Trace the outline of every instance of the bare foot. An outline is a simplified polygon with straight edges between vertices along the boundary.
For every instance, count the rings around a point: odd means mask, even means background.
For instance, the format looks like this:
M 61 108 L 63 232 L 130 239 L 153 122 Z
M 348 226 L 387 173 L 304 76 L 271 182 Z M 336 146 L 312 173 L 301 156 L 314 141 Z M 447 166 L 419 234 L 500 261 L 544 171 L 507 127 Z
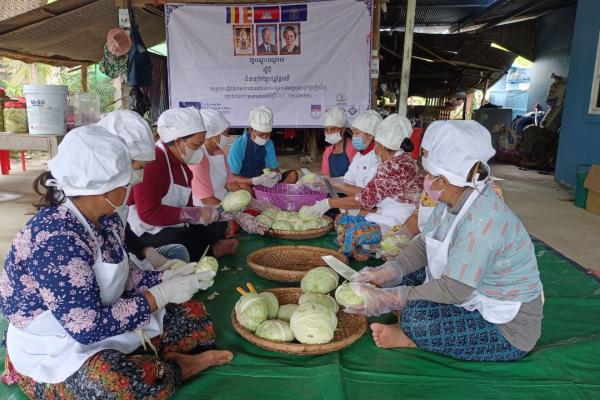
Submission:
M 372 323 L 370 326 L 375 344 L 381 348 L 393 348 L 416 347 L 416 345 L 402 330 L 398 324 L 387 325 L 378 323 Z
M 236 252 L 239 243 L 237 239 L 224 239 L 219 241 L 213 245 L 213 253 L 214 257 L 219 258 L 226 255 L 233 254 Z
M 357 261 L 359 262 L 363 262 L 369 260 L 370 256 L 366 254 L 360 253 L 355 253 L 357 254 L 353 254 L 353 258 Z
M 230 351 L 222 350 L 211 350 L 195 355 L 189 355 L 178 353 L 166 353 L 164 357 L 168 360 L 174 360 L 181 368 L 182 376 L 182 380 L 185 381 L 190 378 L 211 367 L 229 363 L 233 359 L 233 355 Z

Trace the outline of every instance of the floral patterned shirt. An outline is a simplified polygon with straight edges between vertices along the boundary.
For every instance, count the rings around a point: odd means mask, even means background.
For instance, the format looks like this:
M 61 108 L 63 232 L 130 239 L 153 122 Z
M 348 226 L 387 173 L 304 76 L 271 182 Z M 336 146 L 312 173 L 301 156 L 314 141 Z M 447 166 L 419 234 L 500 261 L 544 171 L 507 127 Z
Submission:
M 358 201 L 364 209 L 373 209 L 378 203 L 386 198 L 390 198 L 401 203 L 417 204 L 423 187 L 423 178 L 420 173 L 416 163 L 409 153 L 403 152 L 402 154 L 396 155 L 391 159 L 380 164 L 375 175 L 363 190 L 354 197 Z
M 89 222 L 96 238 L 91 237 L 86 229 L 65 205 L 41 209 L 17 234 L 6 258 L 4 270 L 0 276 L 0 309 L 15 327 L 24 328 L 44 311 L 49 310 L 68 333 L 77 341 L 83 344 L 89 344 L 145 326 L 149 321 L 150 307 L 142 292 L 162 281 L 162 272 L 147 272 L 131 269 L 124 293 L 121 298 L 111 305 L 102 305 L 100 291 L 92 268 L 97 256 L 97 240 L 100 245 L 103 261 L 116 264 L 123 260 L 124 227 L 117 213 L 100 218 L 100 228 Z M 121 237 L 120 243 L 115 233 Z

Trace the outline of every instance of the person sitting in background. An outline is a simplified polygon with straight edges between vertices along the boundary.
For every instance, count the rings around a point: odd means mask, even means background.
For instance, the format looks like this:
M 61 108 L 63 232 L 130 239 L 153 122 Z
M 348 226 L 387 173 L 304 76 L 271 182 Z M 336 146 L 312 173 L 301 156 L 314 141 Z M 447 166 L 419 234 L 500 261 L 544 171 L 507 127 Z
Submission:
M 133 188 L 133 204 L 130 208 L 128 220 L 132 229 L 146 245 L 155 247 L 173 243 L 183 244 L 187 248 L 191 261 L 198 261 L 208 246 L 210 246 L 209 254 L 219 257 L 236 252 L 238 241 L 233 239 L 225 239 L 228 222 L 217 222 L 219 214 L 214 206 L 193 206 L 191 184 L 193 175 L 189 167 L 201 161 L 204 155 L 201 148 L 204 142 L 206 129 L 199 111 L 192 107 L 171 109 L 162 113 L 158 121 L 158 131 L 160 139 L 155 148 L 156 159 L 144 167 L 144 180 Z
M 273 115 L 270 109 L 260 105 L 250 111 L 250 129 L 246 131 L 232 143 L 227 159 L 236 182 L 245 188 L 249 189 L 256 184 L 272 188 L 279 182 L 286 183 L 296 183 L 298 179 L 298 171 L 290 170 L 280 173 L 273 143 L 270 138 L 273 124 Z
M 107 114 L 97 124 L 111 133 L 124 139 L 131 157 L 133 174 L 131 183 L 132 187 L 143 181 L 143 168 L 149 163 L 155 160 L 155 144 L 149 124 L 138 114 L 129 110 L 117 110 Z M 188 263 L 190 259 L 189 253 L 183 245 L 175 243 L 161 246 L 156 249 L 145 245 L 133 231 L 127 222 L 129 211 L 129 207 L 125 205 L 116 210 L 125 225 L 125 243 L 130 254 L 130 258 L 138 268 L 152 270 L 161 270 L 170 268 L 169 259 L 178 259 Z

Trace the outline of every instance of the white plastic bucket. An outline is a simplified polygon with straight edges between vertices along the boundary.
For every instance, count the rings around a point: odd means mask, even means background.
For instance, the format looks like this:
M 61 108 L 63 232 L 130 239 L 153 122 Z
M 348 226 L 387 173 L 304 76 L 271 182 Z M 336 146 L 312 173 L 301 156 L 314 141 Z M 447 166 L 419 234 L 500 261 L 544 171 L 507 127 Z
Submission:
M 67 95 L 67 86 L 63 85 L 24 85 L 24 93 L 26 98 L 28 123 L 29 127 L 29 134 L 34 135 L 65 135 L 67 130 L 66 121 Z

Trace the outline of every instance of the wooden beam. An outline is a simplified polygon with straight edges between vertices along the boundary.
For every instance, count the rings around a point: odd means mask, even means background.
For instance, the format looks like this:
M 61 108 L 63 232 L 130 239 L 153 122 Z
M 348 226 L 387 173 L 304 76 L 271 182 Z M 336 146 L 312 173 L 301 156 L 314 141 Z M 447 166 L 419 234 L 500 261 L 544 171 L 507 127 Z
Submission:
M 492 28 L 497 25 L 528 12 L 533 9 L 546 5 L 548 2 L 548 0 L 531 0 L 520 7 L 500 17 L 492 19 L 491 21 L 487 22 L 476 30 L 479 32 Z
M 397 101 L 398 108 L 397 106 L 398 113 L 402 116 L 406 116 L 407 110 L 407 101 L 410 82 L 410 74 L 412 59 L 412 54 L 414 30 L 416 10 L 416 0 L 407 0 L 407 6 L 406 19 L 404 37 L 404 43 L 402 63 L 402 78 L 401 78 L 399 95 Z
M 379 57 L 380 43 L 380 33 L 381 11 L 381 4 L 380 0 L 376 0 L 373 5 L 373 15 L 372 38 L 372 52 L 374 52 L 376 52 L 376 56 Z M 371 80 L 371 109 L 375 109 L 377 105 L 377 97 L 376 93 L 378 85 L 379 79 L 375 78 Z M 373 53 L 371 54 L 371 60 L 373 57 Z
M 25 62 L 26 63 L 32 63 L 39 62 L 57 66 L 63 66 L 72 67 L 81 65 L 81 60 L 63 59 L 41 56 L 28 54 L 0 48 L 0 56 Z M 90 64 L 95 62 L 90 60 Z
M 81 92 L 88 92 L 88 65 L 86 64 L 82 64 L 81 67 Z

